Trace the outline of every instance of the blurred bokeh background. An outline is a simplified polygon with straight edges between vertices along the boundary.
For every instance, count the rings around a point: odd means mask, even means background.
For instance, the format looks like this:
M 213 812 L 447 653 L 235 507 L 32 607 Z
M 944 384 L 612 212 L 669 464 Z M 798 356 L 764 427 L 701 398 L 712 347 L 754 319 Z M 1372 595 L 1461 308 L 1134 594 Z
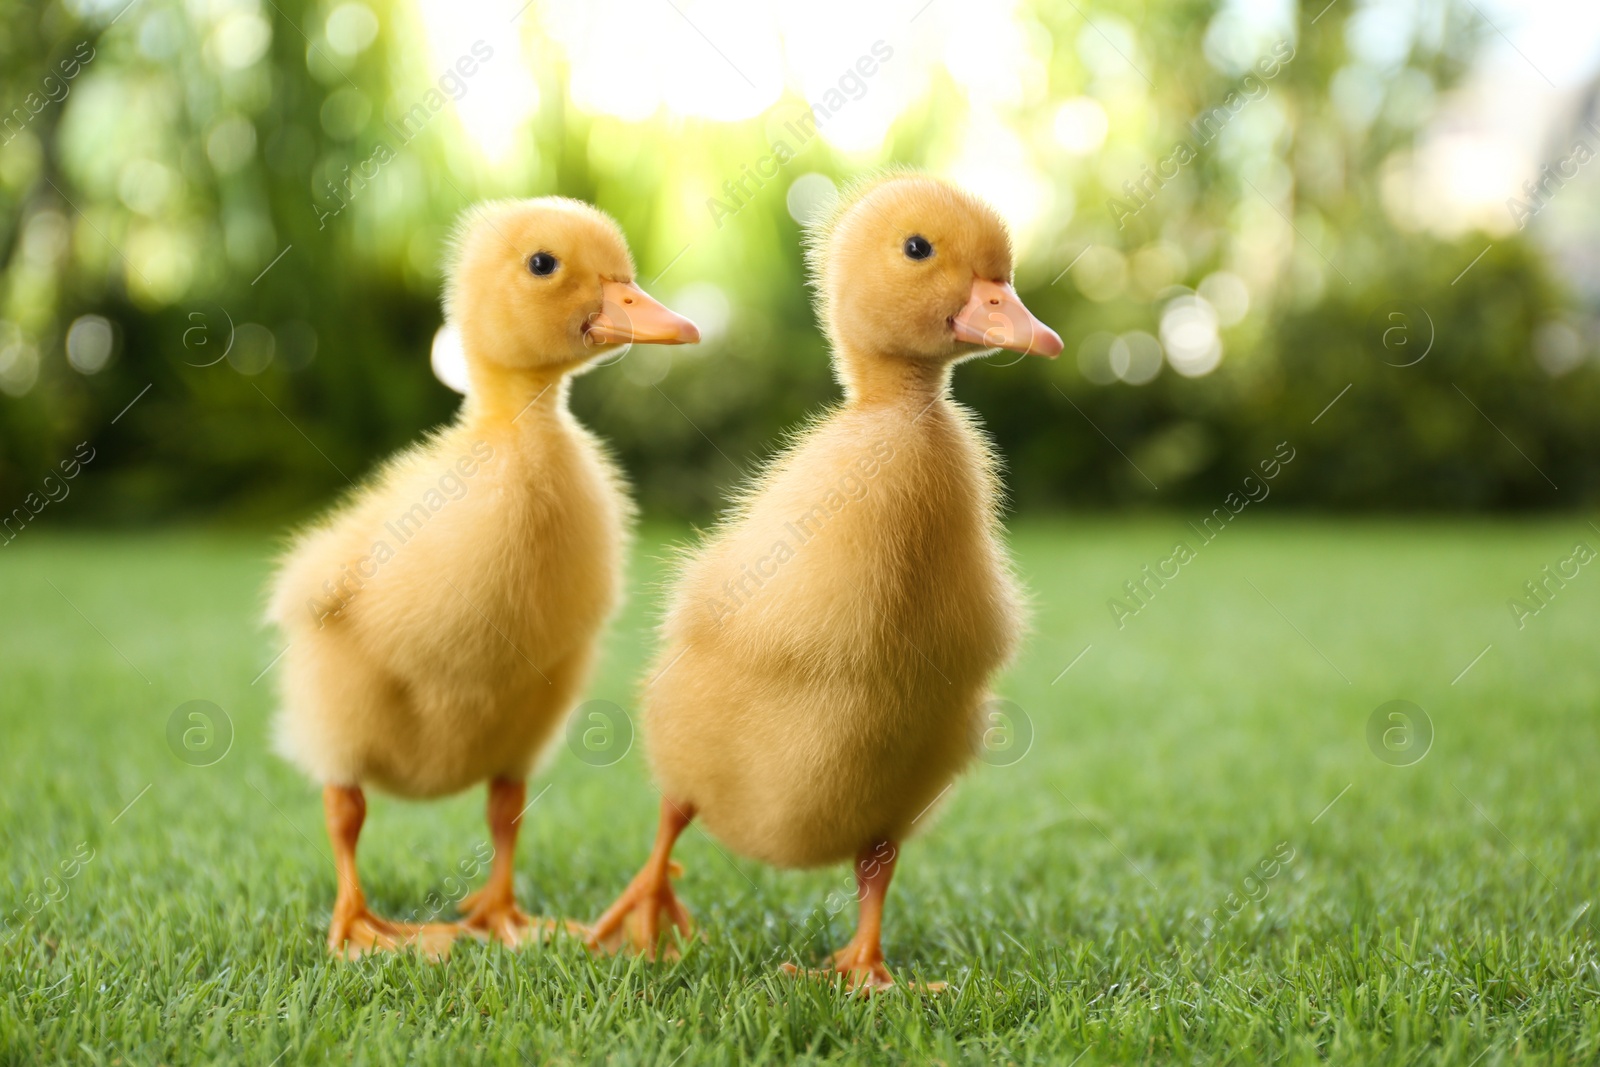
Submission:
M 797 421 L 836 395 L 800 268 L 801 225 L 843 182 L 893 161 L 951 176 L 991 198 L 1015 229 L 1021 295 L 1068 342 L 1060 361 L 994 359 L 962 369 L 956 387 L 1000 440 L 1017 509 L 1214 507 L 1278 441 L 1292 441 L 1298 458 L 1272 489 L 1284 505 L 1345 510 L 1568 510 L 1600 499 L 1600 8 L 1587 0 L 1147 0 L 834 2 L 451 0 L 12 0 L 0 37 L 0 508 L 14 515 L 6 540 L 28 523 L 277 522 L 300 518 L 386 454 L 454 413 L 459 359 L 440 315 L 441 258 L 454 217 L 478 198 L 559 193 L 594 201 L 624 225 L 647 289 L 700 322 L 706 343 L 689 349 L 640 348 L 577 382 L 573 406 L 620 453 L 648 514 L 704 518 Z

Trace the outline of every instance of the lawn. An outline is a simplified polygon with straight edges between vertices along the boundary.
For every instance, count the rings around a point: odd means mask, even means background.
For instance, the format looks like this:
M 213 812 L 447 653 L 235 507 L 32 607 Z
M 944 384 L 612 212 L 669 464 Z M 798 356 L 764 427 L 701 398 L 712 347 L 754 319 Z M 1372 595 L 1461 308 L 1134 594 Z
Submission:
M 833 913 L 847 870 L 781 873 L 729 856 L 693 829 L 680 846 L 681 892 L 707 936 L 674 965 L 591 958 L 571 942 L 520 952 L 466 943 L 443 965 L 404 955 L 335 963 L 321 947 L 334 889 L 317 791 L 270 751 L 271 675 L 255 680 L 280 649 L 258 622 L 272 539 L 216 534 L 62 535 L 33 527 L 0 552 L 0 855 L 0 1062 L 464 1063 L 501 1059 L 691 1065 L 748 1059 L 878 1062 L 1202 1062 L 1548 1064 L 1600 1059 L 1600 980 L 1596 952 L 1600 847 L 1600 565 L 1586 565 L 1519 627 L 1507 601 L 1600 533 L 1581 518 L 1491 524 L 1294 521 L 1249 511 L 1206 546 L 1177 518 L 1018 522 L 1012 542 L 1036 603 L 1034 634 L 998 691 L 1022 711 L 903 854 L 886 924 L 888 962 L 906 976 L 950 981 L 948 993 L 858 999 L 778 972 L 784 959 L 815 963 L 849 937 L 854 907 Z M 529 910 L 592 919 L 625 882 L 647 851 L 656 809 L 638 745 L 612 766 L 592 766 L 561 745 L 534 781 L 518 859 L 518 891 Z M 478 792 L 424 806 L 375 796 L 361 850 L 366 889 L 378 910 L 402 915 L 454 890 L 446 880 L 485 838 Z M 658 599 L 664 529 L 641 538 L 629 606 L 615 627 L 592 695 L 632 708 Z M 167 737 L 173 710 L 194 699 L 219 705 L 235 734 L 217 762 L 177 759 Z M 1119 629 L 1106 602 L 1183 536 L 1196 554 Z M 1372 744 L 1368 720 L 1392 699 L 1424 708 L 1433 733 L 1383 712 Z

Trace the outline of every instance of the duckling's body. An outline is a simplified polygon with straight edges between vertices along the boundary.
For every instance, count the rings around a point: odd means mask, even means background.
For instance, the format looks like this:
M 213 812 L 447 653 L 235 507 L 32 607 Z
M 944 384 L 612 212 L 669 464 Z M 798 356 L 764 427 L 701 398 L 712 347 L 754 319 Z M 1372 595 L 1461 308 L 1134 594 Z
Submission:
M 812 866 L 855 857 L 861 916 L 853 942 L 834 956 L 834 967 L 860 988 L 891 986 L 880 945 L 881 911 L 899 848 L 976 750 L 980 711 L 992 676 L 1010 657 L 1022 625 L 1022 601 L 999 537 L 996 460 L 972 417 L 947 397 L 952 365 L 994 346 L 1054 356 L 1061 340 L 1028 313 L 1011 288 L 1012 253 L 1004 226 L 987 204 L 927 177 L 893 176 L 854 191 L 813 242 L 810 258 L 845 400 L 778 459 L 728 520 L 684 566 L 664 628 L 665 646 L 646 694 L 646 746 L 664 798 L 655 850 L 646 866 L 590 932 L 590 945 L 619 945 L 626 929 L 635 947 L 652 954 L 663 914 L 682 932 L 691 924 L 669 885 L 671 843 L 694 816 L 739 852 L 782 866 Z
M 339 880 L 329 950 L 349 954 L 416 943 L 437 953 L 461 929 L 513 943 L 548 928 L 515 907 L 511 861 L 522 815 L 526 775 L 574 703 L 593 663 L 601 630 L 617 602 L 630 507 L 616 468 L 566 408 L 568 378 L 609 346 L 627 342 L 676 343 L 699 340 L 695 328 L 639 291 L 626 244 L 613 220 L 585 204 L 558 198 L 488 204 L 473 212 L 459 233 L 447 297 L 449 317 L 459 330 L 472 387 L 457 424 L 394 459 L 331 516 L 295 541 L 277 577 L 268 615 L 285 634 L 280 748 L 324 786 L 324 804 Z M 419 799 L 453 793 L 483 780 L 489 783 L 488 815 L 495 851 L 487 885 L 462 901 L 464 923 L 417 926 L 383 920 L 366 909 L 354 854 L 366 811 L 364 785 Z
M 750 492 L 746 505 L 685 567 L 666 626 L 660 676 L 648 693 L 646 734 L 650 759 L 665 794 L 694 806 L 710 831 L 737 851 L 779 866 L 805 867 L 851 859 L 868 840 L 903 840 L 970 757 L 989 678 L 1011 655 L 1021 624 L 1021 599 L 998 537 L 992 452 L 964 408 L 942 397 L 944 381 L 881 402 L 849 402 L 811 430 Z
M 285 565 L 270 612 L 287 636 L 280 742 L 284 752 L 321 781 L 368 782 L 401 797 L 424 798 L 452 794 L 484 780 L 523 778 L 582 690 L 594 657 L 598 632 L 617 604 L 630 505 L 614 465 L 597 441 L 566 411 L 563 387 L 552 388 L 510 421 L 470 408 L 458 424 L 389 463 L 374 482 L 295 544 Z

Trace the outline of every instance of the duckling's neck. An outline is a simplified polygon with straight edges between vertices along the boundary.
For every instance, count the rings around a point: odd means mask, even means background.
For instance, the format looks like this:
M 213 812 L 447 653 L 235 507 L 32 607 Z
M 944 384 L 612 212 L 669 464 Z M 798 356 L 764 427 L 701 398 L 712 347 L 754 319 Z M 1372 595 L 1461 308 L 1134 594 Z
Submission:
M 856 352 L 840 347 L 835 356 L 837 372 L 846 392 L 846 404 L 859 407 L 908 406 L 920 411 L 947 393 L 950 377 L 950 364 L 944 361 L 877 353 Z
M 512 368 L 476 360 L 468 365 L 471 388 L 466 405 L 466 420 L 480 426 L 507 427 L 513 424 L 519 427 L 544 420 L 559 413 L 565 407 L 569 381 L 564 371 L 547 368 Z

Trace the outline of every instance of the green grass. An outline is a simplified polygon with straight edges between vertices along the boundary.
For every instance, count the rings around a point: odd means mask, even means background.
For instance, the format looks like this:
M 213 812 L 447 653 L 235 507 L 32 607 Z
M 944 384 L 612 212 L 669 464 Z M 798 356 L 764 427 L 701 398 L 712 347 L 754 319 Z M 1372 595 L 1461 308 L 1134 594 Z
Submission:
M 257 625 L 270 541 L 197 535 L 57 537 L 30 529 L 0 557 L 0 834 L 5 915 L 47 891 L 59 898 L 1 936 L 0 1061 L 465 1063 L 501 1059 L 665 1064 L 730 1063 L 749 1058 L 905 1062 L 1203 1062 L 1550 1064 L 1600 1059 L 1600 984 L 1592 903 L 1600 880 L 1599 563 L 1589 565 L 1519 632 L 1506 605 L 1528 579 L 1599 535 L 1580 518 L 1513 524 L 1292 522 L 1247 512 L 1119 631 L 1105 604 L 1127 578 L 1167 555 L 1181 521 L 1019 523 L 1012 541 L 1037 603 L 1035 631 L 1000 692 L 1024 708 L 1038 736 L 1020 763 L 978 767 L 958 784 L 934 825 L 906 848 L 890 901 L 886 951 L 902 975 L 951 981 L 945 996 L 857 999 L 777 973 L 782 959 L 816 962 L 848 937 L 854 908 L 829 916 L 828 894 L 849 887 L 845 869 L 786 874 L 727 856 L 695 830 L 680 844 L 681 892 L 708 936 L 674 966 L 590 957 L 571 944 L 517 953 L 469 943 L 439 966 L 408 956 L 330 962 L 321 946 L 334 890 L 316 791 L 269 751 L 270 678 L 251 684 L 278 647 Z M 656 811 L 638 747 L 612 767 L 588 767 L 561 747 L 531 789 L 548 789 L 525 820 L 517 884 L 530 911 L 593 918 L 646 853 Z M 484 837 L 481 791 L 432 805 L 374 798 L 361 853 L 366 888 L 378 909 L 399 914 L 419 906 Z M 632 707 L 661 577 L 659 536 L 645 538 L 633 573 L 635 590 L 592 694 Z M 217 702 L 237 728 L 231 752 L 212 767 L 185 766 L 167 748 L 170 713 L 192 698 Z M 1380 762 L 1365 740 L 1372 710 L 1395 697 L 1421 704 L 1436 729 L 1431 751 L 1411 767 Z M 1260 900 L 1221 922 L 1216 912 L 1263 860 L 1288 853 Z M 63 885 L 45 882 L 82 844 L 94 857 Z

